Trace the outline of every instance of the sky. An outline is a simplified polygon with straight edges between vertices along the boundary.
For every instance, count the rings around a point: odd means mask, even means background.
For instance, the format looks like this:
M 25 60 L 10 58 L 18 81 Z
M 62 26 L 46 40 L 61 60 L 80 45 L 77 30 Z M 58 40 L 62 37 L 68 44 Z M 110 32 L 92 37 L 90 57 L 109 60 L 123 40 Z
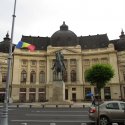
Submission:
M 69 30 L 73 31 L 77 36 L 84 36 L 101 34 L 105 34 L 107 33 L 109 40 L 118 39 L 121 33 L 121 30 L 125 31 L 125 0 L 17 0 L 16 9 L 16 16 L 14 26 L 13 43 L 17 44 L 21 39 L 22 35 L 29 36 L 36 36 L 47 37 L 45 36 L 51 37 L 53 33 L 59 30 L 64 20 L 69 29 Z M 12 19 L 14 3 L 15 0 L 0 0 L 0 41 L 2 41 L 5 36 L 7 32 L 11 35 Z

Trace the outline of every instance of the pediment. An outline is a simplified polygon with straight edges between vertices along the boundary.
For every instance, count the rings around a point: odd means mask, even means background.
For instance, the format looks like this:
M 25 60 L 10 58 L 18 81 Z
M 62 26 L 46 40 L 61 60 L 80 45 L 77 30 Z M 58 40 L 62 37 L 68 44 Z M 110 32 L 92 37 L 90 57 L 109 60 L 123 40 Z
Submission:
M 51 51 L 50 50 L 47 54 L 53 55 L 54 54 L 58 51 L 61 51 L 61 53 L 66 54 L 72 54 L 70 55 L 74 54 L 72 55 L 76 54 L 80 54 L 81 52 L 72 48 L 58 48 L 56 49 L 55 49 Z

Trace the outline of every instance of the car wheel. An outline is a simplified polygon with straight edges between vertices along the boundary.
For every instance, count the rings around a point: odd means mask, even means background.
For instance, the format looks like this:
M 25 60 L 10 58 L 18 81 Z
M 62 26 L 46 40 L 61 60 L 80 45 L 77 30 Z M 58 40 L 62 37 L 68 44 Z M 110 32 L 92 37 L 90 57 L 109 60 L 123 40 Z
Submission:
M 101 116 L 100 119 L 100 125 L 108 125 L 109 123 L 109 121 L 107 117 L 103 116 Z

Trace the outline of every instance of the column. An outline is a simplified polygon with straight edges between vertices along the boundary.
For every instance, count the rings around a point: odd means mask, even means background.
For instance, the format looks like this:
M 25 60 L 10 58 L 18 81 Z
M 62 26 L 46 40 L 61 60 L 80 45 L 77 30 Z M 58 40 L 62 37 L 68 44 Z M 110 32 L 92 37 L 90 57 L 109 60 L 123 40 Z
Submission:
M 28 64 L 27 77 L 27 83 L 25 84 L 30 84 L 30 60 L 28 60 Z
M 67 59 L 67 70 L 66 68 L 68 77 L 67 80 L 69 84 L 71 82 L 70 71 L 71 73 L 70 68 L 70 59 Z
M 50 80 L 51 70 L 52 66 L 51 68 L 51 62 L 50 64 L 51 61 L 49 57 L 47 57 L 47 84 L 48 84 Z
M 80 83 L 82 83 L 82 63 L 81 58 L 77 60 L 77 81 Z
M 50 77 L 50 81 L 53 81 L 53 69 L 52 71 L 53 63 L 52 64 L 53 60 L 52 58 L 49 62 L 50 67 L 49 72 Z
M 39 61 L 35 62 L 37 63 L 37 67 L 36 74 L 36 84 L 39 84 L 39 72 L 40 74 L 39 67 Z

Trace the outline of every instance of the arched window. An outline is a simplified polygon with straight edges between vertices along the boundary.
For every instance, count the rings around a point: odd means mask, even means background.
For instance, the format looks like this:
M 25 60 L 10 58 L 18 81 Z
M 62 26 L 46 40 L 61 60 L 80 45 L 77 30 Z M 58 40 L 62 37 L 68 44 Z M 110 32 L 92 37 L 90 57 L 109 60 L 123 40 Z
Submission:
M 31 71 L 30 76 L 30 83 L 35 83 L 36 81 L 36 75 L 35 71 Z
M 41 83 L 45 83 L 45 72 L 43 71 L 41 71 L 39 75 L 39 82 Z
M 71 72 L 71 82 L 76 82 L 76 72 L 77 71 L 73 70 Z
M 2 82 L 6 82 L 7 74 L 6 73 L 2 73 Z
M 24 69 L 21 73 L 21 82 L 26 82 L 27 76 L 27 74 L 25 70 Z
M 63 75 L 63 81 L 66 82 L 67 82 L 67 71 L 65 71 Z
M 125 70 L 123 73 L 123 79 L 125 82 Z

